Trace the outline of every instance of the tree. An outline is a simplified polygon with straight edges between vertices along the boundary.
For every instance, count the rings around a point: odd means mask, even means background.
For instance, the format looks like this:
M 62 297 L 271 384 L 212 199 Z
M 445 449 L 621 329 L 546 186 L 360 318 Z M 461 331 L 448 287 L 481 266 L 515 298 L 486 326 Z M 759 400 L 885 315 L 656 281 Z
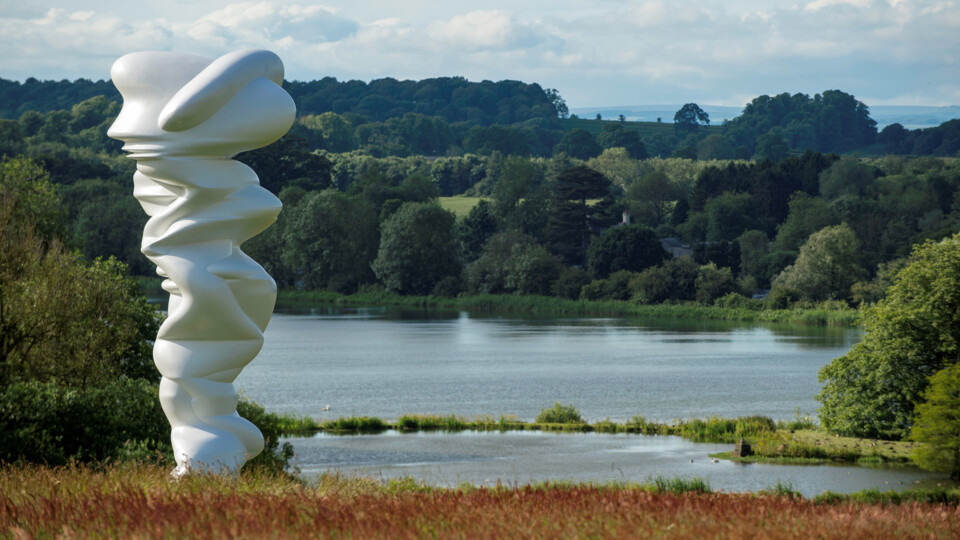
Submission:
M 641 176 L 641 162 L 630 157 L 628 151 L 620 146 L 604 150 L 601 155 L 588 161 L 587 165 L 607 177 L 615 185 L 624 189 Z M 573 165 L 569 164 L 559 172 Z
M 773 249 L 777 251 L 797 251 L 811 234 L 828 226 L 837 225 L 841 223 L 840 215 L 835 208 L 821 198 L 810 196 L 802 192 L 796 192 L 790 197 L 789 206 L 789 212 L 786 220 L 779 225 Z
M 324 189 L 331 186 L 331 163 L 327 158 L 310 152 L 305 140 L 292 134 L 288 134 L 275 142 L 262 148 L 240 154 L 235 158 L 251 167 L 258 176 L 263 187 L 277 195 L 286 185 L 298 185 L 308 190 Z
M 125 277 L 126 267 L 114 259 L 98 260 L 88 264 L 77 253 L 66 251 L 57 235 L 63 230 L 59 223 L 59 202 L 43 170 L 28 159 L 16 159 L 0 162 L 0 389 L 15 381 L 33 380 L 82 387 L 116 379 L 121 376 L 136 378 L 157 378 L 152 360 L 150 340 L 154 339 L 158 326 L 155 312 L 138 293 L 137 285 Z
M 783 136 L 782 132 L 777 127 L 769 132 L 758 137 L 757 142 L 757 158 L 761 160 L 769 160 L 774 162 L 778 162 L 786 158 L 789 154 L 789 146 Z
M 558 90 L 554 89 L 546 89 L 544 92 L 547 98 L 553 106 L 557 115 L 561 118 L 567 118 L 569 111 L 565 101 L 561 96 Z
M 577 159 L 586 160 L 597 156 L 601 153 L 602 149 L 591 134 L 587 131 L 579 128 L 575 128 L 566 132 L 553 150 L 554 155 L 564 153 L 569 156 Z
M 700 266 L 689 257 L 681 257 L 668 260 L 662 265 L 645 269 L 632 283 L 634 290 L 634 298 L 644 303 L 651 304 L 660 303 L 670 300 L 687 301 L 696 299 L 696 281 L 698 277 Z
M 462 254 L 466 262 L 471 262 L 479 258 L 486 243 L 497 231 L 497 220 L 492 209 L 492 205 L 487 200 L 480 200 L 470 211 L 466 217 L 458 223 L 458 234 Z
M 811 235 L 801 248 L 794 265 L 786 267 L 774 280 L 772 285 L 776 288 L 786 288 L 798 291 L 804 299 L 815 301 L 830 299 L 845 299 L 850 297 L 852 285 L 865 277 L 866 273 L 859 261 L 859 242 L 855 234 L 847 224 L 827 227 Z
M 438 205 L 423 203 L 405 203 L 382 224 L 381 243 L 372 267 L 377 277 L 387 288 L 402 294 L 429 294 L 437 283 L 445 277 L 459 275 L 460 269 L 457 240 L 454 232 L 455 216 Z
M 676 185 L 672 183 L 667 175 L 660 171 L 653 171 L 643 176 L 631 184 L 626 191 L 626 199 L 631 202 L 630 207 L 633 215 L 639 218 L 646 217 L 646 222 L 653 226 L 657 226 L 663 223 L 674 203 L 681 195 L 681 191 Z
M 754 229 L 745 232 L 737 238 L 737 244 L 739 245 L 741 258 L 740 267 L 742 274 L 752 276 L 762 282 L 762 273 L 760 269 L 760 259 L 769 252 L 769 241 L 766 235 L 763 231 Z
M 915 421 L 911 431 L 911 439 L 924 444 L 914 450 L 914 458 L 921 467 L 936 471 L 949 472 L 952 480 L 960 480 L 960 418 L 957 414 L 960 409 L 960 363 L 955 363 L 930 377 L 928 387 L 923 394 L 924 401 L 917 405 Z
M 756 228 L 757 222 L 757 206 L 754 197 L 748 193 L 737 193 L 728 191 L 715 198 L 709 200 L 706 204 L 705 209 L 708 221 L 706 239 L 711 242 L 732 241 L 745 231 Z
M 695 103 L 688 103 L 683 106 L 675 113 L 674 120 L 675 128 L 679 131 L 696 132 L 701 124 L 710 125 L 709 115 L 704 111 Z
M 877 136 L 877 142 L 881 144 L 888 153 L 899 153 L 909 134 L 902 124 L 898 123 L 894 123 L 885 127 Z
M 520 217 L 517 215 L 521 202 L 541 180 L 538 168 L 528 159 L 521 156 L 509 156 L 503 161 L 502 172 L 492 189 L 494 212 L 501 221 L 506 224 L 506 228 L 517 228 Z
M 700 159 L 707 160 L 725 160 L 734 158 L 734 149 L 727 138 L 720 134 L 716 133 L 707 136 L 697 143 L 697 155 Z
M 653 229 L 640 225 L 627 225 L 609 228 L 598 238 L 591 242 L 588 251 L 588 268 L 593 275 L 599 278 L 605 278 L 616 271 L 623 270 L 638 272 L 652 266 L 660 265 L 669 255 L 665 252 Z
M 648 157 L 646 149 L 637 131 L 625 129 L 622 124 L 609 124 L 604 126 L 601 132 L 596 138 L 596 142 L 605 150 L 613 148 L 625 148 L 629 156 L 634 159 L 645 159 Z
M 821 402 L 820 417 L 825 428 L 840 434 L 865 437 L 903 438 L 910 433 L 916 407 L 929 383 L 928 377 L 957 362 L 957 353 L 960 347 L 960 234 L 936 243 L 929 241 L 914 248 L 910 264 L 898 273 L 885 298 L 874 306 L 861 308 L 861 325 L 865 332 L 864 338 L 846 354 L 822 368 L 819 375 L 823 388 L 817 399 Z
M 323 289 L 346 293 L 354 293 L 359 285 L 375 281 L 370 266 L 377 253 L 379 237 L 378 228 L 378 216 L 370 206 L 362 201 L 335 190 L 306 193 L 300 202 L 288 210 L 284 218 L 282 259 L 285 266 L 292 269 L 304 286 L 309 289 Z
M 873 172 L 869 167 L 861 163 L 859 159 L 849 156 L 844 156 L 819 174 L 819 188 L 821 196 L 828 201 L 832 201 L 844 195 L 860 196 L 865 194 L 873 184 L 875 179 Z
M 696 295 L 696 300 L 701 303 L 710 305 L 717 299 L 729 293 L 738 291 L 739 287 L 734 279 L 730 268 L 719 268 L 712 262 L 700 267 L 695 283 Z
M 609 191 L 610 181 L 600 173 L 583 165 L 579 165 L 564 171 L 559 175 L 555 189 L 555 202 L 548 223 L 549 249 L 559 256 L 568 264 L 585 266 L 588 240 L 593 233 L 591 217 L 593 213 L 586 203 L 588 199 L 605 197 Z

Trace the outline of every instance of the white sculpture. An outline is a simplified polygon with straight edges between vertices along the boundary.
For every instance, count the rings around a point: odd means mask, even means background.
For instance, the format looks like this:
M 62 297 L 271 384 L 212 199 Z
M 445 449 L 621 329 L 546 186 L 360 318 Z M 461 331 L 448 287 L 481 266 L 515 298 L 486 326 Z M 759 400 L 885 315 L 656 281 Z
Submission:
M 215 60 L 171 52 L 141 52 L 124 55 L 112 65 L 111 78 L 124 99 L 122 110 L 107 134 L 125 142 L 124 148 L 137 163 L 133 192 L 150 218 L 143 232 L 142 252 L 157 265 L 164 289 L 170 293 L 168 317 L 160 329 L 154 347 L 154 360 L 161 374 L 160 401 L 172 428 L 171 439 L 177 463 L 174 477 L 199 469 L 212 472 L 235 471 L 262 451 L 265 443 L 259 429 L 236 413 L 238 397 L 233 382 L 244 367 L 259 353 L 276 298 L 276 283 L 259 265 L 240 250 L 240 244 L 273 224 L 281 208 L 280 200 L 261 187 L 254 170 L 231 158 L 238 153 L 264 146 L 280 138 L 294 122 L 296 106 L 281 86 L 284 65 L 274 53 L 261 50 L 244 50 L 225 55 Z

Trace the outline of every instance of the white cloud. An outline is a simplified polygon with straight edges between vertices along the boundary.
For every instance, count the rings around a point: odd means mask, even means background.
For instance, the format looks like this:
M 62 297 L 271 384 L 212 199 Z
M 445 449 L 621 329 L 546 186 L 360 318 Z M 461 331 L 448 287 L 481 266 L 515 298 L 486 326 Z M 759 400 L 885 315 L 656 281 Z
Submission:
M 284 59 L 290 78 L 313 79 L 331 75 L 342 79 L 407 78 L 462 75 L 474 79 L 520 79 L 560 89 L 570 104 L 681 102 L 726 103 L 762 93 L 797 92 L 814 93 L 833 87 L 882 99 L 906 98 L 940 103 L 956 98 L 960 84 L 960 13 L 957 0 L 792 0 L 788 1 L 598 0 L 589 4 L 572 0 L 487 1 L 468 5 L 415 0 L 400 4 L 379 0 L 324 0 L 326 4 L 305 0 L 292 4 L 271 0 L 232 3 L 141 0 L 149 16 L 116 16 L 86 0 L 39 0 L 74 7 L 39 10 L 0 10 L 0 76 L 7 78 L 107 77 L 111 60 L 135 49 L 178 50 L 213 56 L 241 47 L 274 48 Z

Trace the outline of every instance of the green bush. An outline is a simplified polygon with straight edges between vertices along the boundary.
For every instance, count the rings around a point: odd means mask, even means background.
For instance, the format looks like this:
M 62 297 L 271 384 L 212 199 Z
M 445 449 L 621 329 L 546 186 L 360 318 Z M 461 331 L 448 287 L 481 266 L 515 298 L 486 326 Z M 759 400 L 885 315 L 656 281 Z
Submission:
M 776 287 L 770 292 L 765 300 L 765 303 L 768 309 L 788 309 L 800 299 L 800 294 L 796 290 L 782 287 Z
M 97 387 L 75 388 L 34 381 L 13 383 L 0 392 L 0 460 L 8 462 L 26 462 L 62 465 L 72 461 L 95 463 L 112 460 L 154 461 L 163 459 L 173 462 L 170 441 L 170 426 L 160 405 L 157 385 L 142 379 L 120 378 Z M 279 471 L 287 467 L 293 455 L 293 448 L 287 443 L 280 445 L 281 417 L 265 411 L 262 406 L 242 398 L 238 405 L 238 412 L 257 426 L 265 436 L 266 444 L 264 452 L 249 463 L 255 468 L 263 467 Z
M 281 473 L 287 469 L 294 455 L 293 446 L 289 443 L 279 444 L 282 433 L 283 419 L 277 414 L 267 412 L 262 405 L 243 397 L 238 402 L 237 411 L 242 417 L 248 420 L 259 428 L 264 437 L 265 443 L 264 449 L 260 454 L 245 465 L 245 469 L 264 470 L 268 472 Z
M 564 405 L 556 401 L 554 407 L 550 409 L 543 409 L 535 420 L 538 423 L 575 424 L 584 423 L 579 411 L 571 405 Z
M 95 462 L 116 459 L 125 452 L 130 454 L 132 444 L 139 449 L 135 454 L 160 452 L 171 458 L 170 429 L 159 402 L 157 386 L 145 380 L 120 378 L 100 386 L 83 389 L 66 387 L 34 381 L 13 383 L 0 391 L 0 460 L 11 462 L 21 461 L 61 465 L 70 461 Z

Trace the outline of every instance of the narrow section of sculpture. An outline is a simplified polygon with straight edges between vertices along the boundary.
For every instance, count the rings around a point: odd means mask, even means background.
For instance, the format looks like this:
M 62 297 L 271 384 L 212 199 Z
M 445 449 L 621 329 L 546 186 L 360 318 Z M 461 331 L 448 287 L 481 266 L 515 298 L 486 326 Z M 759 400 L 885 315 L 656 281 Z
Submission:
M 198 470 L 214 472 L 238 470 L 247 460 L 261 453 L 265 441 L 256 426 L 236 414 L 237 392 L 233 382 L 245 366 L 259 353 L 276 298 L 276 284 L 263 268 L 241 251 L 240 245 L 272 224 L 280 210 L 280 201 L 260 186 L 254 170 L 231 158 L 238 153 L 264 146 L 280 138 L 292 126 L 296 106 L 281 86 L 284 69 L 279 58 L 269 51 L 247 50 L 227 54 L 215 60 L 171 52 L 138 52 L 121 57 L 114 65 L 110 74 L 124 101 L 119 116 L 107 134 L 125 142 L 124 148 L 138 164 L 134 179 L 134 194 L 150 218 L 143 233 L 142 252 L 157 265 L 165 290 L 170 293 L 168 316 L 160 329 L 154 347 L 154 360 L 161 374 L 160 399 L 172 429 L 171 438 L 177 464 L 175 476 Z

